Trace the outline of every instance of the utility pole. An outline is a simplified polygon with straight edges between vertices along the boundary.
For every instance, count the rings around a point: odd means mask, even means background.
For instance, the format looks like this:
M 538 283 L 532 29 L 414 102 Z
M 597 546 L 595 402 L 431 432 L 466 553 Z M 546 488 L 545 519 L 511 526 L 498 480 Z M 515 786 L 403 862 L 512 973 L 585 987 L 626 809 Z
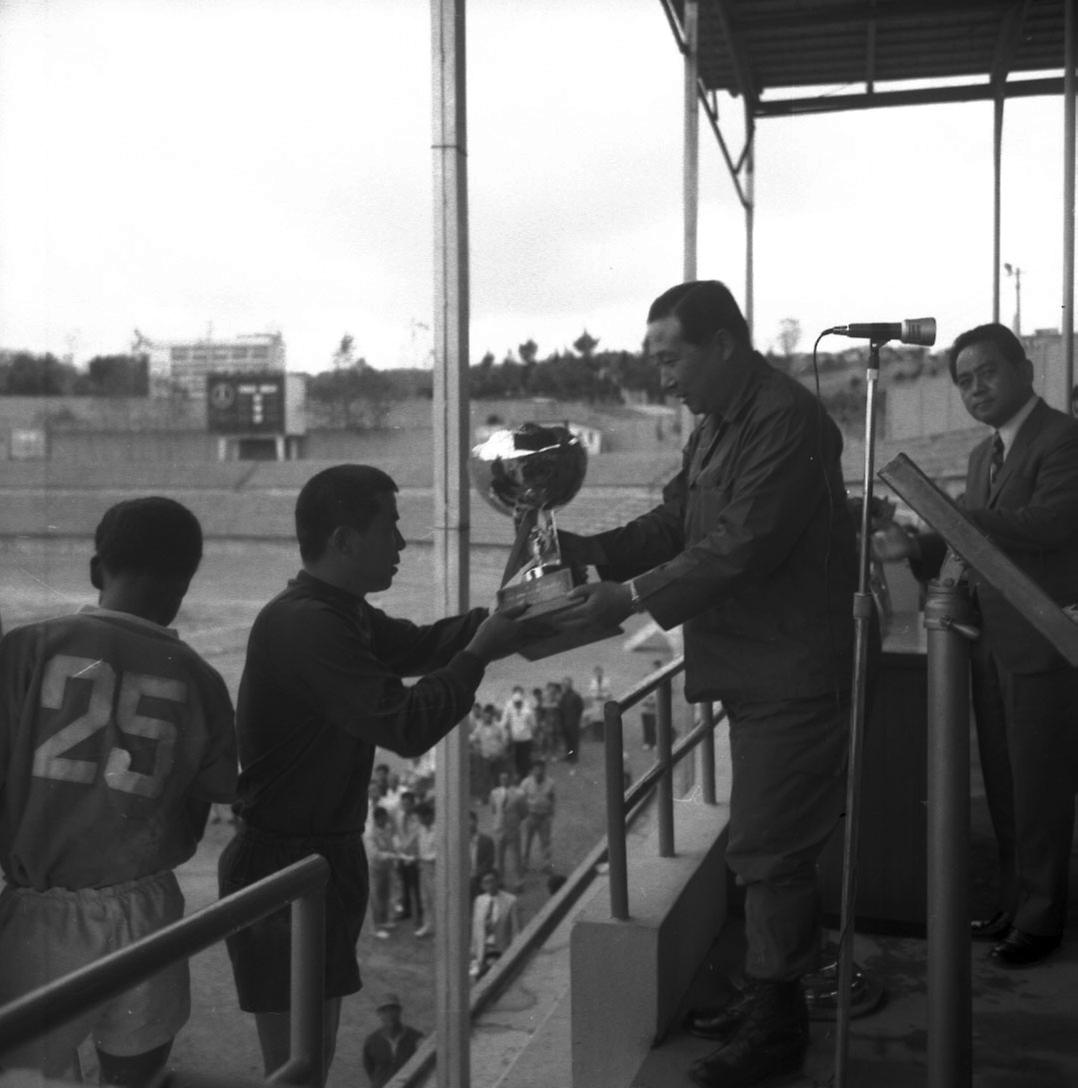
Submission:
M 1019 338 L 1021 335 L 1021 279 L 1022 269 L 1018 266 L 1005 263 L 1004 268 L 1008 276 L 1014 278 L 1015 282 L 1015 310 L 1012 330 Z

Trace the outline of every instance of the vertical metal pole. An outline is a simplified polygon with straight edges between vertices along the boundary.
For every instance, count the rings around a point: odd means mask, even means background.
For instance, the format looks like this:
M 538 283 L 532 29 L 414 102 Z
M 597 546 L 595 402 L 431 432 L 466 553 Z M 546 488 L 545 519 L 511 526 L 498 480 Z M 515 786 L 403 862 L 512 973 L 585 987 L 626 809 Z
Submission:
M 754 327 L 754 264 L 755 164 L 755 127 L 750 106 L 746 100 L 745 111 L 746 139 L 744 197 L 745 223 L 745 297 L 744 314 L 751 337 Z
M 294 900 L 292 907 L 290 1054 L 289 1067 L 302 1062 L 303 1083 L 318 1088 L 323 1084 L 326 1076 L 324 980 L 325 970 L 325 891 L 324 887 Z
M 869 587 L 871 505 L 874 478 L 876 389 L 879 376 L 879 343 L 871 342 L 870 361 L 866 374 L 866 402 L 863 501 L 860 531 L 860 556 L 858 589 L 853 602 L 855 626 L 854 664 L 851 691 L 850 728 L 841 899 L 835 1045 L 835 1088 L 845 1088 L 850 1030 L 850 995 L 853 976 L 853 940 L 856 915 L 857 867 L 862 750 L 865 716 L 869 625 L 872 619 L 872 602 Z
M 683 281 L 688 282 L 697 279 L 698 194 L 699 190 L 699 113 L 698 88 L 698 0 L 684 0 L 684 34 L 685 43 L 684 66 L 683 170 Z
M 1074 386 L 1074 287 L 1075 265 L 1075 136 L 1076 66 L 1075 38 L 1078 27 L 1076 19 L 1076 0 L 1065 0 L 1064 35 L 1065 39 L 1064 108 L 1064 195 L 1063 252 L 1063 290 L 1061 327 L 1064 355 L 1065 395 L 1068 409 Z
M 655 789 L 659 813 L 659 857 L 673 857 L 673 764 L 670 757 L 673 747 L 673 729 L 672 724 L 670 682 L 668 678 L 659 684 L 658 696 L 658 744 L 659 766 L 663 769 Z
M 667 678 L 661 682 L 657 692 L 657 739 L 658 761 L 662 771 L 656 787 L 658 819 L 659 856 L 664 857 L 673 857 L 675 853 L 673 803 L 672 727 L 672 682 Z
M 969 652 L 967 640 L 954 626 L 971 624 L 971 605 L 964 588 L 932 582 L 926 598 L 928 738 L 927 792 L 928 906 L 927 929 L 927 1088 L 960 1088 L 971 1085 L 971 974 L 968 901 L 969 843 Z
M 709 730 L 698 746 L 698 756 L 700 764 L 700 777 L 703 802 L 710 805 L 716 804 L 715 744 L 714 728 L 715 722 L 713 704 L 710 700 L 701 704 L 703 719 Z
M 610 700 L 604 704 L 604 741 L 608 858 L 611 916 L 619 920 L 629 919 L 627 880 L 627 861 L 624 786 L 623 724 L 617 701 Z
M 994 102 L 993 123 L 993 298 L 992 318 L 993 322 L 999 323 L 1001 282 L 1000 278 L 1001 266 L 1001 176 L 1003 119 L 1005 101 L 1002 93 L 997 92 Z
M 434 553 L 435 601 L 439 615 L 460 613 L 468 604 L 469 500 L 466 471 L 468 424 L 469 299 L 465 23 L 466 0 L 431 0 L 432 48 L 432 140 L 434 207 L 434 388 L 433 404 L 434 472 Z M 441 1088 L 467 1088 L 470 1078 L 470 1033 L 468 963 L 468 858 L 467 843 L 468 763 L 464 730 L 457 729 L 436 746 L 436 765 L 439 784 L 437 823 L 435 1002 L 437 1046 L 437 1081 Z

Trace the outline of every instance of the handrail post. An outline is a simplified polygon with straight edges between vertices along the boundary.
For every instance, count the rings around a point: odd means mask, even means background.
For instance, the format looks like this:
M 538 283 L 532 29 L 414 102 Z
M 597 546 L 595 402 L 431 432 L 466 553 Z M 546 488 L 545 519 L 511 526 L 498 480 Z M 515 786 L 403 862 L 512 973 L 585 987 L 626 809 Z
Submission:
M 968 914 L 970 760 L 969 743 L 969 642 L 973 613 L 969 594 L 963 583 L 929 582 L 924 624 L 927 631 L 928 760 L 927 769 L 928 856 L 927 977 L 927 1084 L 932 1088 L 961 1088 L 971 1083 L 971 967 Z
M 622 715 L 617 701 L 611 700 L 604 703 L 604 740 L 608 858 L 611 916 L 619 921 L 629 919 L 627 878 L 626 828 L 625 824 L 623 730 Z
M 302 1062 L 300 1075 L 311 1088 L 321 1088 L 326 1076 L 325 1063 L 324 987 L 325 965 L 325 895 L 323 888 L 295 899 L 291 907 L 292 923 L 291 972 L 290 1064 Z
M 715 738 L 714 734 L 715 720 L 713 703 L 709 700 L 701 704 L 703 719 L 709 730 L 698 746 L 702 797 L 705 804 L 712 805 L 717 804 L 715 761 Z
M 672 744 L 672 686 L 669 677 L 660 682 L 657 693 L 657 737 L 658 761 L 663 770 L 657 786 L 659 856 L 664 857 L 673 857 L 675 853 L 674 838 Z

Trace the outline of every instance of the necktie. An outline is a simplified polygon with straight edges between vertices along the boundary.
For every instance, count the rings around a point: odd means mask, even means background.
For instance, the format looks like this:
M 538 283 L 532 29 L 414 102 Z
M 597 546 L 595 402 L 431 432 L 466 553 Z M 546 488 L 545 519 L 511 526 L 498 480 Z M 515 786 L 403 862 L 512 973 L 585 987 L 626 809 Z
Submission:
M 997 431 L 992 445 L 989 476 L 990 484 L 994 483 L 1004 463 L 1004 448 L 1002 439 Z
M 495 931 L 495 900 L 492 895 L 489 900 L 484 922 L 485 944 L 488 948 L 494 946 L 496 942 Z

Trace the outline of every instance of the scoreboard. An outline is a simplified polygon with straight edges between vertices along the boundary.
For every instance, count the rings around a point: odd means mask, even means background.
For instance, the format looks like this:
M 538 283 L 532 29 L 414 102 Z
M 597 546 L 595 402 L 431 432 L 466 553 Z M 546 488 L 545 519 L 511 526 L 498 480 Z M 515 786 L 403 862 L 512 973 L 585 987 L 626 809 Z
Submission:
M 206 384 L 208 430 L 217 434 L 277 435 L 286 433 L 286 377 L 285 373 L 237 374 L 215 372 L 207 375 Z

